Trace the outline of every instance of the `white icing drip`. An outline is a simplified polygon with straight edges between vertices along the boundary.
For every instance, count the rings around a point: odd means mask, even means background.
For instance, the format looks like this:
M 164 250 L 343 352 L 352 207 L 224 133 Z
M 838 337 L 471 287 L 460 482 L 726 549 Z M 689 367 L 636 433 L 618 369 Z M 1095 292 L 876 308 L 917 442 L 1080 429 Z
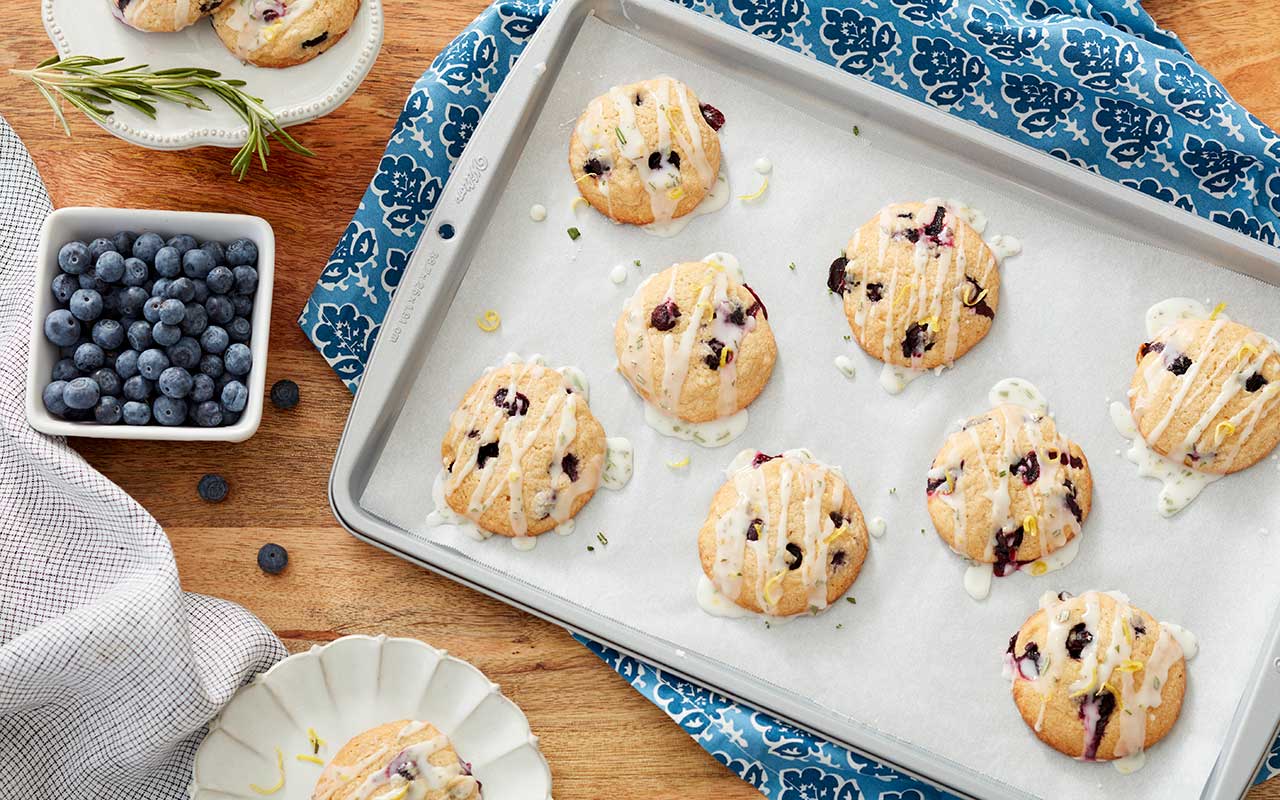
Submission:
M 606 448 L 605 464 L 600 483 L 607 489 L 616 491 L 622 489 L 632 477 L 634 466 L 633 444 L 627 439 L 622 437 L 606 437 Z
M 919 370 L 888 363 L 884 363 L 879 378 L 879 384 L 887 392 L 892 395 L 899 394 L 911 383 L 922 375 L 926 374 L 927 370 Z
M 1130 440 L 1130 446 L 1124 454 L 1127 459 L 1137 466 L 1139 476 L 1155 478 L 1163 484 L 1157 500 L 1157 508 L 1162 516 L 1169 517 L 1182 510 L 1196 498 L 1205 487 L 1219 479 L 1222 475 L 1195 471 L 1154 452 L 1139 433 L 1128 408 L 1124 403 L 1116 401 L 1110 404 L 1110 413 L 1112 421 L 1121 435 Z
M 543 222 L 547 217 L 547 209 L 542 204 L 535 204 L 531 206 L 529 214 L 531 219 L 536 222 Z
M 1003 379 L 995 384 L 989 392 L 988 397 L 989 404 L 994 407 L 1006 403 L 1020 406 L 1029 410 L 1038 415 L 1045 415 L 1048 411 L 1048 402 L 1038 388 L 1025 379 L 1013 377 Z
M 411 721 L 403 726 L 397 734 L 397 740 L 404 739 L 426 728 L 429 724 L 424 721 Z
M 844 377 L 850 380 L 854 379 L 855 375 L 855 368 L 853 362 L 849 356 L 841 354 L 834 359 L 834 363 L 836 367 Z
M 994 572 L 994 565 L 990 563 L 971 563 L 966 569 L 964 575 L 964 587 L 967 593 L 975 600 L 983 600 L 989 596 Z
M 773 169 L 773 165 L 770 159 L 766 157 L 759 157 L 753 164 L 753 169 L 758 173 L 762 175 L 767 175 L 771 173 Z
M 655 222 L 640 227 L 644 232 L 663 238 L 671 238 L 682 232 L 694 218 L 706 215 L 723 209 L 729 203 L 731 192 L 728 176 L 722 169 L 711 188 L 701 202 L 686 215 L 663 222 Z
M 1010 235 L 995 235 L 988 241 L 988 245 L 996 259 L 998 263 L 1002 262 L 1006 259 L 1020 254 L 1022 250 L 1022 242 L 1017 238 Z
M 531 551 L 536 547 L 537 541 L 536 537 L 520 535 L 518 536 L 510 537 L 511 545 L 516 549 L 525 552 Z
M 413 780 L 406 780 L 400 772 L 385 768 L 372 772 L 350 796 L 354 800 L 369 800 L 378 788 L 387 787 L 392 790 L 381 794 L 377 798 L 403 797 L 419 800 L 431 792 L 444 793 L 447 797 L 464 796 L 473 791 L 477 785 L 475 778 L 463 774 L 462 766 L 456 758 L 450 759 L 448 763 L 441 765 L 432 764 L 429 757 L 449 747 L 448 740 L 442 735 L 419 743 L 411 745 L 396 753 L 388 762 L 388 767 L 397 760 L 412 766 Z M 408 787 L 406 791 L 400 791 L 404 787 Z
M 707 576 L 704 574 L 699 576 L 696 592 L 697 601 L 702 610 L 711 615 L 728 618 L 740 618 L 753 616 L 752 612 L 737 605 L 722 594 Z
M 884 536 L 887 530 L 887 521 L 882 517 L 877 516 L 871 519 L 867 526 L 870 535 L 875 538 L 880 538 Z
M 645 403 L 645 422 L 660 433 L 666 436 L 694 442 L 705 447 L 720 447 L 737 439 L 745 431 L 748 421 L 748 410 L 744 409 L 728 417 L 697 423 L 684 421 L 664 413 L 651 404 Z
M 429 513 L 425 521 L 425 526 L 432 527 L 447 524 L 452 525 L 475 540 L 482 541 L 494 535 L 480 528 L 471 520 L 453 511 L 446 501 L 444 488 L 447 471 L 442 468 L 433 482 L 432 495 L 435 507 L 433 511 Z
M 623 283 L 627 280 L 628 272 L 626 265 L 621 263 L 614 266 L 609 273 L 609 277 L 612 282 L 619 285 Z
M 252 53 L 281 34 L 296 21 L 314 4 L 315 0 L 287 0 L 281 3 L 274 0 L 231 0 L 228 4 L 232 11 L 221 19 L 225 25 L 236 33 L 236 50 L 245 54 Z M 273 11 L 280 15 L 269 23 L 263 18 L 266 11 Z
M 1174 297 L 1159 302 L 1151 306 L 1145 313 L 1145 326 L 1148 337 L 1153 338 L 1172 323 L 1182 319 L 1205 319 L 1210 315 L 1210 310 L 1197 300 L 1183 297 Z

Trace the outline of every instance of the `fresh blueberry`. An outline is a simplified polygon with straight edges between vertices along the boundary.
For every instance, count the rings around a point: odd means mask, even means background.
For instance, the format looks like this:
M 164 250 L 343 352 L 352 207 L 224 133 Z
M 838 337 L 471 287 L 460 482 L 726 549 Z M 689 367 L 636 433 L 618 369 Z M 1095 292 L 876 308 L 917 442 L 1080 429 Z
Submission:
M 125 273 L 125 257 L 114 250 L 110 250 L 103 253 L 95 262 L 95 270 L 98 278 L 108 283 L 120 282 L 123 278 Z
M 223 426 L 234 426 L 240 419 L 243 413 L 229 411 L 224 408 L 223 411 Z
M 202 373 L 198 373 L 193 376 L 193 383 L 190 395 L 191 401 L 195 403 L 203 403 L 213 399 L 215 390 L 215 383 L 213 378 L 206 374 Z M 196 412 L 199 413 L 199 407 Z
M 1093 635 L 1087 628 L 1086 623 L 1080 621 L 1069 630 L 1066 640 L 1066 647 L 1068 654 L 1072 659 L 1079 660 L 1081 659 L 1083 649 L 1093 641 Z
M 162 300 L 167 299 L 167 292 L 169 287 L 173 280 L 172 278 L 158 278 L 152 285 L 150 292 L 152 296 L 160 298 Z
M 116 251 L 122 254 L 130 254 L 138 236 L 134 231 L 120 231 L 113 235 L 111 239 Z
M 92 379 L 87 377 L 81 377 L 68 382 L 63 392 L 63 401 L 69 408 L 83 410 L 92 409 L 98 402 L 100 395 L 98 384 Z
M 171 365 L 165 352 L 159 349 L 153 348 L 141 352 L 138 359 L 138 366 L 140 375 L 148 380 L 157 380 L 163 371 Z
M 848 288 L 847 283 L 848 278 L 847 273 L 848 260 L 845 256 L 841 255 L 832 262 L 829 268 L 827 282 L 827 287 L 831 292 L 843 295 Z
M 154 390 L 153 382 L 145 378 L 141 374 L 128 378 L 125 382 L 123 388 L 123 394 L 127 399 L 137 401 L 145 401 L 149 399 Z M 148 417 L 151 415 L 148 409 Z
M 65 414 L 68 408 L 63 398 L 69 382 L 65 380 L 55 380 L 47 385 L 42 392 L 43 403 L 48 411 L 57 416 L 61 416 Z
M 194 237 L 187 234 L 180 234 L 174 236 L 167 242 L 168 246 L 173 247 L 182 255 L 198 246 L 197 240 Z
M 1186 373 L 1192 364 L 1191 358 L 1183 354 L 1176 357 L 1172 362 L 1168 364 L 1167 369 L 1174 374 L 1180 376 Z M 73 311 L 74 309 L 74 296 L 73 298 Z
M 253 302 L 252 298 L 244 295 L 236 295 L 231 298 L 236 316 L 239 316 L 248 318 L 251 314 L 253 306 Z
M 237 380 L 232 380 L 223 387 L 220 397 L 222 404 L 227 410 L 238 413 L 243 411 L 247 405 L 248 391 L 244 384 Z
M 149 269 L 144 261 L 138 258 L 130 257 L 125 260 L 125 270 L 123 278 L 123 282 L 126 286 L 135 287 L 142 287 L 147 281 L 149 277 Z
M 228 333 L 221 327 L 217 325 L 209 325 L 200 337 L 200 342 L 201 346 L 206 353 L 215 354 L 221 354 L 228 348 L 230 341 Z
M 227 349 L 224 356 L 225 369 L 233 375 L 240 376 L 247 375 L 250 371 L 252 363 L 252 356 L 250 348 L 246 345 L 239 343 L 233 343 Z
M 234 275 L 231 269 L 225 266 L 216 266 L 208 274 L 206 279 L 208 288 L 211 293 L 219 295 L 228 293 L 233 289 L 235 284 Z
M 115 251 L 115 246 L 111 239 L 103 238 L 97 238 L 89 243 L 88 248 L 91 261 L 95 264 L 104 253 Z
M 199 336 L 208 326 L 208 313 L 204 306 L 194 301 L 185 307 L 185 314 L 180 326 L 184 335 L 189 336 Z
M 113 368 L 103 367 L 93 372 L 91 378 L 98 384 L 101 396 L 119 396 L 123 388 L 123 381 L 117 372 Z
M 227 497 L 229 489 L 228 483 L 221 475 L 213 474 L 206 474 L 199 480 L 197 488 L 198 493 L 202 500 L 215 503 L 221 502 Z
M 142 311 L 144 319 L 149 323 L 153 324 L 160 321 L 160 308 L 165 301 L 164 297 L 152 296 L 143 304 Z
M 244 343 L 250 340 L 252 332 L 252 327 L 248 319 L 244 317 L 236 317 L 226 327 L 227 333 L 232 342 Z
M 119 300 L 119 288 L 110 288 L 107 292 L 101 294 L 103 301 L 103 317 L 120 317 Z
M 193 279 L 193 298 L 191 302 L 194 302 L 202 305 L 207 300 L 211 293 L 205 280 L 199 279 Z
M 212 400 L 207 400 L 197 404 L 193 414 L 194 422 L 201 427 L 217 427 L 221 425 L 223 421 L 223 414 L 221 406 L 216 402 Z
M 124 344 L 125 332 L 118 320 L 103 318 L 94 323 L 91 335 L 93 342 L 105 350 L 117 350 Z
M 186 421 L 187 411 L 187 403 L 183 400 L 173 398 L 163 394 L 156 397 L 152 402 L 152 415 L 162 426 L 180 426 Z
M 193 387 L 193 380 L 189 372 L 181 367 L 171 366 L 162 372 L 157 383 L 159 389 L 163 395 L 176 399 L 185 398 L 191 391 Z
M 152 336 L 150 323 L 143 320 L 137 320 L 128 327 L 126 335 L 131 348 L 140 352 L 151 348 L 154 344 L 154 340 Z
M 169 358 L 172 366 L 180 367 L 188 370 L 195 369 L 198 365 L 202 356 L 202 351 L 198 341 L 194 338 L 184 335 L 178 342 L 166 349 L 166 354 Z
M 188 277 L 205 279 L 213 268 L 217 265 L 213 256 L 207 251 L 200 249 L 194 249 L 186 251 L 182 258 L 183 271 Z
M 114 368 L 117 374 L 123 379 L 127 379 L 139 374 L 138 362 L 139 352 L 135 349 L 126 349 L 118 354 Z
M 74 358 L 64 358 L 56 362 L 52 370 L 51 375 L 52 380 L 57 381 L 69 381 L 80 376 L 80 371 L 75 365 Z
M 91 342 L 84 342 L 77 347 L 74 357 L 75 366 L 83 372 L 91 372 L 102 367 L 105 362 L 105 354 L 101 347 Z
M 70 312 L 79 320 L 86 322 L 95 320 L 101 315 L 103 308 L 103 300 L 101 294 L 91 289 L 79 289 L 72 295 L 69 305 Z
M 270 393 L 271 402 L 278 408 L 284 410 L 292 409 L 298 405 L 300 397 L 299 386 L 291 380 L 283 379 L 275 383 L 272 387 Z
M 258 256 L 258 251 L 255 243 L 250 240 L 242 238 L 230 243 L 226 250 L 226 264 L 232 267 L 241 266 L 252 266 L 256 264 Z
M 213 260 L 214 264 L 220 265 L 226 263 L 226 252 L 224 247 L 220 242 L 211 240 L 204 242 L 199 245 L 199 249 L 208 254 Z
M 122 317 L 137 318 L 142 312 L 143 306 L 149 298 L 145 290 L 138 286 L 129 286 L 119 291 L 116 296 L 118 310 Z M 121 319 L 122 325 L 125 320 Z
M 79 342 L 79 322 L 67 308 L 58 308 L 58 310 L 49 312 L 49 316 L 45 316 L 45 337 L 60 347 L 68 347 Z
M 257 560 L 258 565 L 263 572 L 273 575 L 279 574 L 286 568 L 288 561 L 288 555 L 286 549 L 274 543 L 262 545 L 258 553 Z
M 191 278 L 184 277 L 174 279 L 166 288 L 165 294 L 166 298 L 176 299 L 185 304 L 192 302 L 195 294 L 195 285 Z
M 233 269 L 233 273 L 235 280 L 235 292 L 240 295 L 245 296 L 252 296 L 256 290 L 258 282 L 258 274 L 255 268 L 247 266 L 238 266 Z
M 89 290 L 97 291 L 101 293 L 107 289 L 106 283 L 97 278 L 95 268 L 91 266 L 82 273 L 76 276 L 79 288 Z
M 67 304 L 74 293 L 79 289 L 79 283 L 75 276 L 65 273 L 59 273 L 53 280 L 51 284 L 52 293 L 60 304 Z
M 122 405 L 116 397 L 112 396 L 104 396 L 100 398 L 94 410 L 95 419 L 99 424 L 108 425 L 118 424 L 121 420 L 123 415 Z
M 176 325 L 170 325 L 162 321 L 154 324 L 152 328 L 152 336 L 156 344 L 162 346 L 166 347 L 175 343 L 180 340 L 182 334 L 180 328 Z
M 123 419 L 126 424 L 135 426 L 146 425 L 151 421 L 151 408 L 147 403 L 138 401 L 130 401 L 123 404 L 122 412 Z
M 222 377 L 225 372 L 225 368 L 223 360 L 221 356 L 213 353 L 207 353 L 201 357 L 199 364 L 199 369 L 200 373 L 214 379 Z
M 235 316 L 234 305 L 232 301 L 223 295 L 215 294 L 204 303 L 210 323 L 218 325 L 227 325 Z
M 173 278 L 181 274 L 182 270 L 182 255 L 174 246 L 165 246 L 158 251 L 155 256 L 155 269 L 162 277 Z
M 76 342 L 68 346 L 59 346 L 59 358 L 74 358 L 75 352 L 78 347 L 79 342 L 78 337 Z
M 185 306 L 182 300 L 176 299 L 166 299 L 160 304 L 158 312 L 158 322 L 173 326 L 179 325 L 185 319 Z
M 58 254 L 58 263 L 61 270 L 65 273 L 79 275 L 92 265 L 93 261 L 90 255 L 89 248 L 84 242 L 74 241 L 63 245 Z
M 148 264 L 153 265 L 157 252 L 165 245 L 163 240 L 158 234 L 147 232 L 142 234 L 135 240 L 132 251 L 132 255 Z

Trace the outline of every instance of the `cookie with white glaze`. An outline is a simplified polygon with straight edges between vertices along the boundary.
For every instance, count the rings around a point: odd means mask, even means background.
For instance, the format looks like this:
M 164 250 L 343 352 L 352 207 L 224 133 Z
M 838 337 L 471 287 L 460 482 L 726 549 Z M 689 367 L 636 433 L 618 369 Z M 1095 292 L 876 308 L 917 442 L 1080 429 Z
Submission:
M 1176 631 L 1133 605 L 1121 593 L 1089 591 L 1080 596 L 1046 593 L 1039 608 L 1010 640 L 1005 658 L 1006 674 L 1012 681 L 1012 697 L 1023 720 L 1042 741 L 1074 759 L 1106 761 L 1137 755 L 1167 735 L 1178 718 L 1186 689 L 1186 659 Z
M 697 541 L 702 569 L 718 593 L 743 609 L 772 616 L 790 616 L 821 611 L 839 599 L 853 584 L 866 558 L 869 542 L 865 521 L 853 494 L 838 469 L 816 462 L 806 450 L 772 456 L 756 451 L 743 451 L 735 461 L 726 483 L 717 491 Z
M 223 43 L 232 53 L 243 61 L 264 67 L 282 68 L 301 64 L 311 60 L 336 44 L 350 29 L 360 6 L 360 0 L 224 0 L 222 7 L 214 14 L 214 27 Z
M 1265 457 L 1280 441 L 1280 352 L 1275 340 L 1236 322 L 1222 319 L 1179 319 L 1140 347 L 1129 394 L 1131 411 L 1138 431 L 1154 451 L 1198 471 L 1221 474 L 1243 470 Z
M 776 344 L 764 306 L 733 267 L 714 260 L 677 264 L 646 279 L 628 301 L 615 326 L 615 345 L 620 371 L 640 396 L 666 414 L 690 422 L 704 422 L 729 416 L 747 407 L 766 386 L 777 357 Z
M 604 430 L 591 412 L 586 396 L 561 372 L 533 361 L 509 363 L 489 370 L 473 384 L 452 416 L 441 450 L 444 469 L 444 496 L 449 507 L 487 531 L 507 537 L 537 536 L 572 518 L 591 498 L 599 484 L 607 448 Z
M 184 29 L 218 9 L 225 0 L 107 0 L 114 15 L 131 27 L 146 32 L 172 32 Z
M 575 126 L 569 145 L 569 167 L 581 195 L 599 212 L 618 222 L 640 225 L 666 222 L 690 213 L 714 187 L 720 167 L 720 146 L 717 131 L 725 120 L 718 110 L 702 103 L 691 89 L 678 80 L 663 76 L 613 88 L 590 102 Z
M 929 513 L 937 532 L 953 551 L 973 561 L 994 564 L 995 575 L 1004 576 L 1061 548 L 1078 536 L 1091 508 L 1092 480 L 1088 463 L 1080 447 L 1058 432 L 1054 421 L 1048 414 L 1009 403 L 965 421 L 960 429 L 950 434 L 932 463 L 925 486 Z
M 942 202 L 909 202 L 890 205 L 856 231 L 841 256 L 829 266 L 828 289 L 843 295 L 844 309 L 855 340 L 869 355 L 889 364 L 923 370 L 951 364 L 987 335 L 998 307 L 1000 282 L 997 259 L 979 233 L 956 210 Z
M 373 797 L 400 797 L 418 800 L 481 800 L 480 783 L 470 774 L 470 765 L 462 761 L 447 737 L 429 723 L 409 720 L 398 720 L 367 730 L 347 742 L 326 766 L 316 783 L 312 795 L 312 800 L 350 800 Z

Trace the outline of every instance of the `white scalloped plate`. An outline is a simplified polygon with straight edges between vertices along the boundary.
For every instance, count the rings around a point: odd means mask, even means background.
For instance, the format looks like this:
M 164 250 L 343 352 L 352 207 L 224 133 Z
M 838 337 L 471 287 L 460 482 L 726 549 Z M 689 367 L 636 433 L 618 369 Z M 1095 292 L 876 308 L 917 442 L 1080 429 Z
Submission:
M 250 786 L 271 787 L 277 782 L 276 747 L 284 754 L 285 786 L 270 795 L 275 800 L 308 800 L 323 767 L 294 757 L 311 753 L 306 729 L 310 727 L 326 742 L 318 755 L 327 762 L 353 735 L 390 720 L 412 719 L 429 721 L 449 737 L 460 757 L 471 764 L 473 774 L 481 782 L 483 800 L 550 800 L 551 772 L 522 711 L 474 666 L 415 639 L 351 635 L 285 659 L 239 690 L 213 723 L 195 756 L 190 796 L 195 800 L 262 799 Z
M 145 63 L 155 68 L 198 66 L 217 70 L 225 77 L 245 79 L 247 91 L 263 99 L 284 125 L 295 125 L 328 114 L 348 99 L 370 71 L 384 38 L 382 0 L 364 0 L 352 26 L 344 38 L 326 52 L 306 64 L 280 69 L 263 68 L 242 63 L 222 45 L 208 18 L 176 33 L 146 33 L 134 30 L 113 17 L 106 0 L 42 0 L 42 16 L 46 30 L 60 55 L 124 56 L 124 65 Z M 121 105 L 102 127 L 124 140 L 149 148 L 171 150 L 206 145 L 241 147 L 247 135 L 247 126 L 228 107 L 212 103 L 210 112 L 165 103 L 158 110 L 155 121 L 133 109 Z M 83 121 L 67 111 L 73 126 Z

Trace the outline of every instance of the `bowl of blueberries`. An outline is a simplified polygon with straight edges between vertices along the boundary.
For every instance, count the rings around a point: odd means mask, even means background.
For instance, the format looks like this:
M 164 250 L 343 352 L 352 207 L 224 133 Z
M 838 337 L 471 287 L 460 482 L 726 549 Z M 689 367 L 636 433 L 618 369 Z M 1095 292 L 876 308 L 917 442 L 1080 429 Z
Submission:
M 70 207 L 54 211 L 44 222 L 39 249 L 27 388 L 27 417 L 33 428 L 53 435 L 140 439 L 244 441 L 258 429 L 262 413 L 274 267 L 274 233 L 266 221 L 256 216 L 198 212 Z

